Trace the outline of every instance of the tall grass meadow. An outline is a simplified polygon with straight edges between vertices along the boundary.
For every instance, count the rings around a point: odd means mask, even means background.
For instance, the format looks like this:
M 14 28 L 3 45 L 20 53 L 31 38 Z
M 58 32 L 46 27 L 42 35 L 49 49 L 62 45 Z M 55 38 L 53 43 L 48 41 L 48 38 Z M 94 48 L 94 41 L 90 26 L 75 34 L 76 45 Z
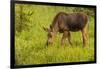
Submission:
M 93 14 L 94 14 L 94 9 L 92 8 L 77 7 L 59 6 L 40 5 L 24 4 L 16 4 L 15 7 L 15 64 L 18 65 L 27 65 L 34 64 L 44 64 L 61 63 L 79 62 L 95 61 L 94 60 L 94 15 L 90 15 Z M 71 38 L 73 45 L 74 46 L 70 46 L 67 40 L 66 41 L 64 47 L 60 46 L 61 36 L 62 38 L 62 33 L 57 33 L 55 37 L 53 45 L 51 45 L 47 47 L 45 45 L 47 38 L 47 32 L 44 31 L 43 28 L 44 27 L 50 28 L 49 27 L 53 20 L 56 14 L 60 12 L 65 12 L 70 14 L 71 13 L 78 12 L 91 13 L 89 14 L 88 15 L 88 41 L 89 43 L 87 47 L 85 48 L 83 48 L 82 44 L 82 36 L 80 31 L 78 32 L 71 32 Z

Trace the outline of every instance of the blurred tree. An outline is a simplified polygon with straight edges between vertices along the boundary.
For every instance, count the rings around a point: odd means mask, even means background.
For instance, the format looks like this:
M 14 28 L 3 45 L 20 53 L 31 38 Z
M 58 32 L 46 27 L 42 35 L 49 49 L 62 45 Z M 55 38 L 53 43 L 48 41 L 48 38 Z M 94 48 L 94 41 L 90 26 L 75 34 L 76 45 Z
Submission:
M 83 12 L 90 16 L 94 16 L 94 8 L 79 8 L 75 7 L 73 10 L 73 12 Z
M 18 4 L 17 6 L 16 4 L 16 9 L 15 13 L 16 11 L 15 16 L 16 17 L 15 20 L 16 24 L 15 22 L 16 26 L 15 27 L 17 32 L 22 32 L 24 30 L 29 30 L 30 25 L 31 27 L 30 22 L 31 24 L 30 20 L 31 22 L 30 18 L 32 17 L 30 17 L 33 13 L 34 12 L 30 9 L 31 7 L 31 5 L 25 5 L 21 4 L 23 5 Z

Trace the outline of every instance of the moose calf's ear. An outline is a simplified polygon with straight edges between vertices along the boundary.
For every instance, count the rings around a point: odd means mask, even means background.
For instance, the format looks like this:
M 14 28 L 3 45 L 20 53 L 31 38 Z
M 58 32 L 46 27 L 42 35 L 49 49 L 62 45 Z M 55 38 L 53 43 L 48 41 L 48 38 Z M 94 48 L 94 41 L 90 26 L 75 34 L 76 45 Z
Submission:
M 49 29 L 44 27 L 43 26 L 44 31 L 48 32 Z

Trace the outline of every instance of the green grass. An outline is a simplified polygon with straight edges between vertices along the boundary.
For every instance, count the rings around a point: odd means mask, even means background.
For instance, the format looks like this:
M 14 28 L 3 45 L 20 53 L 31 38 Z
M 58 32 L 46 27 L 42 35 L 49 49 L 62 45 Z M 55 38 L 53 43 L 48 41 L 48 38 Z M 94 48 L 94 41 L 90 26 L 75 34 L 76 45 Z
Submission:
M 50 7 L 44 8 L 46 7 L 41 8 L 37 6 L 35 10 L 33 15 L 32 15 L 30 19 L 31 21 L 31 25 L 30 30 L 24 30 L 20 33 L 16 32 L 15 39 L 15 64 L 18 65 L 22 65 L 37 64 L 41 64 L 58 63 L 62 63 L 66 62 L 64 63 L 73 62 L 94 61 L 94 18 L 92 17 L 90 17 L 88 22 L 89 24 L 88 32 L 89 36 L 89 45 L 85 48 L 82 47 L 82 43 L 81 32 L 71 32 L 73 47 L 72 45 L 71 47 L 66 39 L 66 43 L 63 48 L 62 46 L 61 48 L 60 43 L 60 42 L 62 35 L 61 33 L 57 33 L 56 38 L 55 36 L 54 44 L 46 48 L 45 43 L 47 39 L 47 34 L 43 29 L 42 27 L 45 26 L 45 27 L 49 27 L 49 26 L 52 22 L 53 19 L 56 14 L 62 10 L 61 8 L 59 9 L 54 10 L 54 8 L 50 8 Z M 42 11 L 44 11 L 44 13 L 39 13 Z M 47 9 L 49 8 L 49 12 Z M 66 12 L 65 9 L 64 11 Z

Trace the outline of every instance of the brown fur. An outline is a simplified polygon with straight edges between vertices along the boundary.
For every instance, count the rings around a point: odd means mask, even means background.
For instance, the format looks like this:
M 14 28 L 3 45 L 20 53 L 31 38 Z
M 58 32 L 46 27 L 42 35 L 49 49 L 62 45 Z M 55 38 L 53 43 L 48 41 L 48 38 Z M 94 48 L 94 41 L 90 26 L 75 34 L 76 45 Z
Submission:
M 86 30 L 88 29 L 86 29 L 87 25 L 86 27 L 87 23 L 88 19 L 87 21 L 87 15 L 83 13 L 73 13 L 69 14 L 62 12 L 61 12 L 57 14 L 54 19 L 52 23 L 53 24 L 51 24 L 49 29 L 44 28 L 44 31 L 45 29 L 48 33 L 48 36 L 47 45 L 51 43 L 53 43 L 53 39 L 55 34 L 58 32 L 63 33 L 63 35 L 61 40 L 61 44 L 63 47 L 65 39 L 68 38 L 69 43 L 72 45 L 70 38 L 70 31 L 74 32 L 79 31 L 83 32 L 82 33 L 83 41 L 83 46 L 86 46 L 87 40 L 86 42 L 87 38 L 87 34 Z

